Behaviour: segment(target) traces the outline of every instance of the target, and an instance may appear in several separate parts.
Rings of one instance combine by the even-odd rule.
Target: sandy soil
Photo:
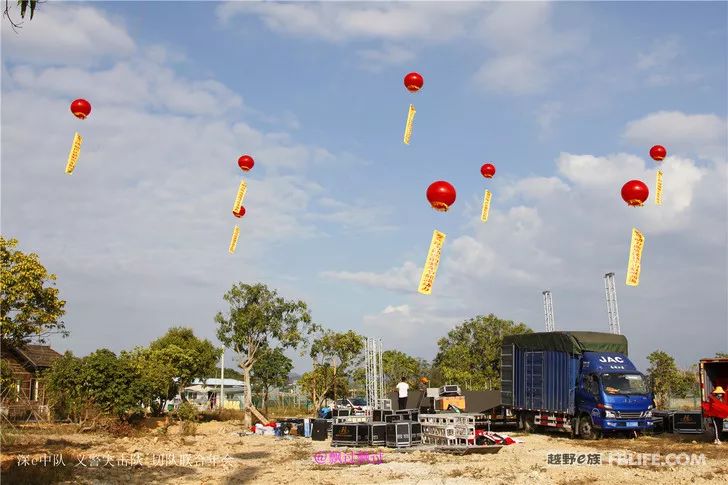
[[[493,484],[631,484],[728,483],[728,443],[717,447],[706,437],[676,437],[671,435],[633,439],[611,438],[598,441],[583,441],[556,433],[527,435],[509,433],[525,442],[503,447],[498,454],[457,456],[415,449],[405,452],[383,448],[359,449],[332,448],[329,442],[316,442],[303,438],[279,439],[255,435],[241,436],[242,425],[236,422],[212,422],[199,424],[195,436],[183,436],[180,425],[171,425],[165,434],[160,422],[153,422],[151,427],[130,437],[115,437],[102,433],[77,433],[71,425],[47,425],[41,428],[27,426],[2,451],[2,483],[70,483],[93,484],[164,483],[187,484],[275,483],[348,484],[393,483],[442,484],[488,483]],[[600,454],[601,464],[548,465],[548,454]],[[663,466],[659,464],[670,453],[704,454],[705,464]],[[616,462],[620,452],[662,454],[655,463],[629,464]],[[371,452],[370,460],[376,461],[380,450],[382,463],[357,463],[367,459],[358,451]],[[65,466],[52,464],[62,455]],[[344,464],[328,464],[340,456]],[[326,462],[320,465],[314,460],[318,451],[318,459]],[[634,463],[638,455],[631,455]]]

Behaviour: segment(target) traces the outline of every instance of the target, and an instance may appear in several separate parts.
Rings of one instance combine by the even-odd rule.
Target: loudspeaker
[[[386,441],[386,429],[387,423],[381,422],[374,422],[370,424],[369,444],[374,445],[385,445]]]
[[[421,427],[420,423],[415,423],[407,421],[402,422],[394,422],[386,424],[386,446],[396,448],[409,447],[415,444],[421,443]]]
[[[325,420],[320,420],[316,419],[313,424],[312,434],[311,438],[315,441],[323,441],[327,440],[328,436],[328,429],[329,423]]]
[[[440,387],[439,392],[439,396],[460,396],[462,395],[460,387],[456,385],[447,385]]]
[[[387,415],[383,418],[386,423],[390,423],[398,421],[403,421],[405,416],[404,416],[400,414],[389,414],[391,415]]]
[[[672,417],[673,419],[673,433],[692,433],[699,434],[703,432],[702,411],[696,411],[694,412],[675,412]]]
[[[393,410],[379,409],[374,409],[373,412],[373,421],[376,422],[384,422],[386,416],[393,414]]]
[[[351,409],[347,408],[341,408],[337,409],[333,409],[332,412],[332,416],[333,418],[340,417],[347,417],[351,415]]]
[[[411,421],[418,422],[419,410],[417,409],[402,409],[404,410],[399,410],[394,413],[402,416],[402,421]]]
[[[369,434],[370,424],[348,423],[333,425],[332,440],[332,445],[353,446],[366,446],[369,442]]]

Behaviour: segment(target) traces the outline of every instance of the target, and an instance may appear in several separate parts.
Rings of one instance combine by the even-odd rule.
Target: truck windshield
[[[614,395],[617,394],[625,395],[638,394],[648,394],[644,380],[640,374],[602,374],[601,377],[603,388],[606,393]]]

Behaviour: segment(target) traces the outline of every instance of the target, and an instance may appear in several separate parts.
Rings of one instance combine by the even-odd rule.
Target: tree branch
[[[5,10],[4,8],[3,16],[7,18],[9,22],[10,22],[14,32],[18,35],[18,31],[16,29],[22,28],[22,22],[16,24],[12,19],[10,16],[9,9],[10,9],[9,0],[5,0]]]

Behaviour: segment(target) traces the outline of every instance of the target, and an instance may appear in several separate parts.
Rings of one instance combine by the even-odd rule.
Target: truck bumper
[[[654,426],[651,418],[644,418],[629,420],[631,419],[611,419],[603,418],[601,425],[601,429],[605,431],[618,431],[639,430],[650,429]]]

